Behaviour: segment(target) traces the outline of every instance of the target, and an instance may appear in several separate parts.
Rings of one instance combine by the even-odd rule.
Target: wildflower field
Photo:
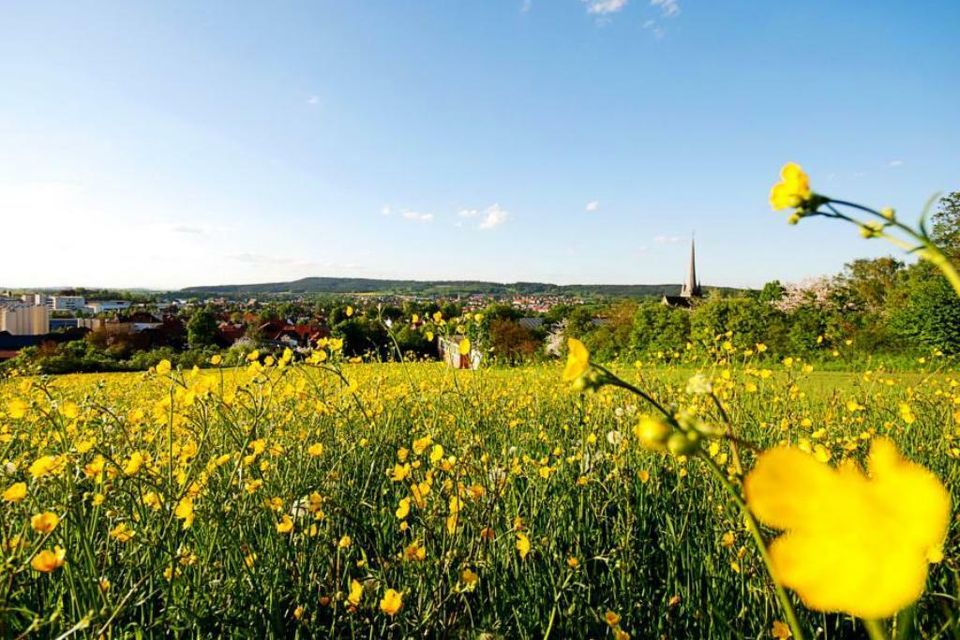
[[[575,638],[787,638],[791,632],[744,518],[710,465],[740,486],[737,467],[754,468],[758,452],[731,439],[704,441],[697,455],[667,455],[645,446],[649,407],[611,384],[582,395],[561,380],[562,364],[460,371],[429,363],[332,365],[293,362],[287,357],[200,370],[7,379],[0,390],[0,637],[159,635]],[[872,441],[888,437],[904,457],[934,472],[957,504],[960,487],[960,376],[944,371],[819,373],[798,360],[772,361],[753,351],[709,363],[623,365],[612,371],[675,413],[705,424],[736,423],[738,437],[764,449],[788,442],[820,463],[864,465]],[[903,637],[957,637],[960,588],[960,537],[955,519],[927,578],[925,593],[897,626]],[[801,625],[813,638],[865,637],[861,621],[843,613],[820,613],[802,605],[810,595],[790,593]],[[848,563],[831,548],[813,549],[810,564],[830,563],[842,584]],[[824,499],[815,483],[784,487],[785,494],[809,491],[813,502]],[[857,517],[833,510],[829,518]]]

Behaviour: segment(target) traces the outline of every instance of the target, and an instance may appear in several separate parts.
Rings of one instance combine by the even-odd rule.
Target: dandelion
[[[749,507],[764,524],[787,532],[772,542],[770,552],[776,579],[797,593],[809,608],[820,611],[840,611],[868,619],[887,618],[919,598],[925,586],[928,563],[940,561],[950,515],[950,496],[938,479],[924,467],[902,459],[892,441],[880,439],[873,441],[868,461],[868,477],[850,461],[834,469],[793,447],[779,447],[763,453],[744,483]]]

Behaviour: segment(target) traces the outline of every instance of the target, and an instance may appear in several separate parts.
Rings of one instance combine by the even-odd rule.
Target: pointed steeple
[[[687,298],[696,297],[701,297],[702,293],[696,273],[695,254],[695,242],[693,236],[691,239],[691,246],[690,261],[686,280],[682,286],[680,295]]]

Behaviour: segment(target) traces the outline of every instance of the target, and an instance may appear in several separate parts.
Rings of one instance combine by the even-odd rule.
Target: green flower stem
[[[657,409],[674,426],[679,427],[674,416],[658,402],[646,393],[633,385],[623,380],[604,367],[591,363],[591,366],[604,373],[608,379],[606,382],[612,386],[622,388],[640,397]]]
[[[761,557],[773,582],[778,601],[795,640],[804,640],[804,635],[791,602],[787,593],[776,577],[773,568],[772,560],[768,551],[767,544],[753,515],[743,498],[724,473],[709,456],[700,451],[696,454],[711,470],[740,508]]]
[[[888,640],[888,635],[881,621],[874,619],[864,619],[863,622],[866,629],[871,640]]]
[[[919,243],[920,247],[915,247],[900,239],[885,233],[879,233],[877,237],[882,237],[911,254],[919,249],[923,249],[919,256],[935,265],[942,272],[958,295],[960,297],[960,274],[943,252],[925,233],[919,233],[914,229],[895,219],[889,219],[879,212],[868,207],[854,203],[827,198],[827,205],[836,217],[849,221],[859,226],[864,226],[859,221],[844,215],[834,209],[830,204],[836,204],[848,207],[868,213],[882,219],[886,225],[894,227],[906,234]]]

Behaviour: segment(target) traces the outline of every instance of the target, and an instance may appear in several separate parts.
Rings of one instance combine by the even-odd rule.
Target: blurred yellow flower
[[[164,359],[157,363],[156,368],[156,373],[159,375],[164,375],[168,374],[171,370],[172,366],[170,360]]]
[[[531,544],[526,534],[520,532],[516,534],[516,547],[521,559],[525,559],[531,548]]]
[[[19,419],[24,417],[28,409],[27,403],[17,397],[8,402],[7,407],[7,412],[10,418]]]
[[[361,601],[363,593],[363,585],[358,581],[354,579],[351,581],[351,585],[347,600],[354,607],[358,607]]]
[[[386,614],[390,616],[394,616],[398,613],[402,606],[402,594],[394,589],[387,589],[383,597],[380,602],[380,609]]]
[[[183,520],[182,528],[186,529],[191,527],[194,520],[194,507],[193,500],[190,496],[185,496],[177,504],[174,515],[179,519]]]
[[[577,379],[585,373],[589,369],[590,361],[590,353],[584,344],[579,340],[571,337],[568,341],[568,358],[562,376],[563,382],[571,382]]]
[[[781,621],[777,620],[772,623],[771,636],[778,640],[787,640],[792,637],[792,633],[789,627]]]
[[[812,194],[809,184],[809,179],[807,175],[799,165],[791,162],[784,165],[781,171],[781,181],[772,188],[770,194],[770,203],[774,210],[800,207]]]
[[[399,501],[399,505],[395,512],[396,517],[401,520],[406,518],[409,513],[410,509],[410,498],[404,498]]]
[[[53,513],[48,511],[43,513],[34,515],[31,518],[31,526],[34,531],[43,534],[48,534],[56,527],[59,522],[59,517]]]
[[[19,502],[25,498],[27,494],[27,485],[23,482],[18,482],[9,486],[2,494],[2,499],[7,502]]]
[[[867,477],[851,460],[834,469],[796,448],[780,447],[764,452],[743,485],[750,508],[763,523],[787,532],[772,542],[770,550],[776,579],[796,592],[809,608],[820,611],[840,611],[871,620],[888,617],[917,600],[925,587],[928,563],[940,561],[950,516],[950,496],[940,481],[924,467],[902,459],[893,443],[886,439],[876,439],[870,448]]]
[[[282,515],[280,522],[277,523],[276,528],[277,532],[282,534],[286,534],[291,532],[294,528],[294,524],[292,518],[288,515]]]
[[[58,545],[52,551],[46,549],[41,551],[34,556],[31,561],[31,566],[34,570],[45,573],[51,572],[58,568],[62,567],[65,562],[66,551]]]

